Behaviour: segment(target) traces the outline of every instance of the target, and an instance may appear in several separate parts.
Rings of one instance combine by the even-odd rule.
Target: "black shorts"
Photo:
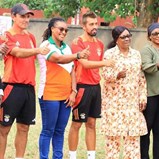
[[[78,92],[76,98],[75,104],[72,111],[72,121],[79,122],[87,122],[88,117],[99,118],[101,117],[101,91],[100,84],[96,85],[92,85],[78,84],[77,87]]]
[[[2,101],[2,107],[0,110],[0,124],[6,126],[12,125],[15,119],[17,123],[26,124],[26,125],[35,124],[35,90],[33,86],[25,84],[8,84],[4,83],[3,86],[4,91],[4,95]]]

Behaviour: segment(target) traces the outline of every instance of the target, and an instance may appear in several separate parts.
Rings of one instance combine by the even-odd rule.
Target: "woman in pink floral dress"
[[[140,159],[140,136],[147,133],[147,128],[145,119],[142,113],[146,106],[147,98],[146,83],[144,75],[141,69],[141,59],[139,51],[135,50],[130,47],[131,37],[132,35],[129,30],[125,27],[121,26],[116,26],[112,31],[113,42],[109,45],[109,49],[105,52],[104,57],[106,59],[112,59],[116,61],[116,64],[114,68],[109,68],[107,67],[103,68],[102,75],[104,79],[103,91],[102,102],[102,130],[106,137],[106,155],[105,159],[119,159],[120,152],[122,147],[124,159]]]

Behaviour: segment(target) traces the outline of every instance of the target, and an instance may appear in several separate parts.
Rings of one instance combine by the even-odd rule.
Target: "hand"
[[[73,90],[72,92],[68,98],[69,99],[66,99],[65,103],[67,103],[66,107],[71,106],[72,107],[74,105],[75,101],[76,94]]]
[[[114,67],[115,65],[115,61],[113,60],[105,60],[105,66],[108,67]]]
[[[9,48],[8,47],[6,44],[7,43],[2,43],[0,46],[0,54],[5,55],[7,52]]]
[[[159,70],[159,63],[156,64],[156,65],[158,68]]]
[[[141,112],[146,109],[146,103],[140,103],[139,105],[139,109]]]
[[[80,58],[84,59],[87,59],[90,54],[89,48],[89,44],[87,47],[87,48],[78,53],[78,55],[79,57],[77,58],[82,59]]]
[[[126,70],[124,69],[118,73],[117,78],[118,79],[127,77],[126,76]]]
[[[50,48],[47,46],[49,46],[49,42],[47,45],[40,48],[39,49],[39,53],[43,55],[45,55],[49,53],[50,52]]]

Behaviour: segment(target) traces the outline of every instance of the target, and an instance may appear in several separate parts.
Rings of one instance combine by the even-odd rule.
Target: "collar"
[[[48,40],[50,44],[51,44],[55,45],[58,49],[62,50],[66,48],[66,44],[63,42],[61,42],[61,47],[59,48],[56,44],[52,37],[50,36]]]

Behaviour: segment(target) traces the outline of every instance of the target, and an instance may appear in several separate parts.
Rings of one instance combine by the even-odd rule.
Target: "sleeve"
[[[139,76],[139,103],[147,103],[147,91],[146,80],[143,72],[141,69]]]
[[[156,65],[156,62],[153,51],[147,47],[146,47],[142,50],[141,51],[142,66],[142,70],[146,72],[147,73],[153,73],[158,71],[158,69]]]
[[[116,64],[114,68],[108,67],[103,67],[102,72],[102,76],[106,82],[110,83],[114,83],[117,79],[117,76],[119,72],[117,65],[119,64]],[[112,52],[109,50],[107,50],[104,54],[104,60],[107,60],[112,59]]]
[[[8,39],[6,45],[7,43],[8,49],[9,47],[7,54],[9,54],[13,48],[18,47],[18,42],[16,42],[12,35],[7,31],[6,34],[6,38]],[[19,43],[19,45],[20,45],[20,44]]]
[[[47,61],[55,51],[56,52],[51,45],[50,43],[48,46],[50,50],[48,54],[44,55],[42,55]],[[49,42],[47,39],[46,41],[42,42],[40,46],[41,48],[47,45]]]
[[[29,34],[31,40],[32,40],[34,47],[35,49],[36,47],[36,40],[34,35],[30,33]]]
[[[74,54],[81,51],[86,48],[81,39],[79,37],[75,39],[74,39],[71,45],[71,49],[73,54]]]

